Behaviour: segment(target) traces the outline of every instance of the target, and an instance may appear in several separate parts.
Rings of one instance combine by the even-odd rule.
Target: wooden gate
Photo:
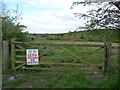
[[[92,68],[100,72],[104,72],[104,75],[106,75],[108,65],[109,59],[110,61],[110,56],[111,48],[114,48],[111,43],[106,43],[88,42],[52,42],[54,43],[50,42],[16,42],[13,38],[11,41],[11,62],[12,70],[23,69],[41,70],[55,70],[64,69],[64,66],[78,66],[82,67],[87,66]],[[38,63],[41,65],[30,66],[26,65],[26,49],[35,49],[37,48],[39,51],[39,58],[40,62]],[[58,51],[61,52],[59,55]],[[67,54],[67,56],[63,56],[66,54]],[[50,48],[51,49],[46,49],[46,48]],[[55,62],[55,60],[58,60],[58,61]],[[76,49],[73,47],[77,47]],[[86,52],[85,49],[82,48],[86,48]],[[68,61],[64,61],[68,59]],[[61,60],[60,62],[59,60],[60,58]],[[74,53],[77,52],[78,50],[78,53]],[[59,47],[59,51],[58,49]],[[88,58],[89,56],[90,58]],[[91,60],[89,59],[91,58]]]

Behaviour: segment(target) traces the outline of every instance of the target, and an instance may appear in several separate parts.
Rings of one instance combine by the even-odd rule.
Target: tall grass
[[[51,40],[63,40],[78,41],[91,41],[102,42],[106,41],[115,42],[117,43],[120,42],[119,40],[119,36],[120,32],[119,30],[86,30],[84,31],[79,31],[66,33],[60,34],[39,34],[37,35],[33,34],[38,38],[42,38],[42,36],[46,37],[46,39]]]
[[[8,80],[9,76],[8,75],[6,79],[4,79],[3,83],[3,87],[6,88],[118,88],[118,75],[116,74],[112,74],[111,76],[107,77],[107,79],[105,80],[101,78],[103,77],[99,77],[99,79],[92,79],[91,75],[87,75],[79,71],[71,70],[73,71],[29,71],[25,70],[24,72],[24,70],[20,71],[21,70],[17,71],[13,74],[17,76],[17,79],[15,80]],[[96,77],[95,74],[94,77]]]

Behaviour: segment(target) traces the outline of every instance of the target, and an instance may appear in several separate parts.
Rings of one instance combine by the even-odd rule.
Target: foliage
[[[16,38],[16,40],[25,41],[29,40],[29,36],[28,32],[23,32],[25,28],[28,28],[25,26],[20,24],[20,21],[18,21],[22,18],[21,17],[20,18],[21,14],[18,9],[19,9],[17,4],[16,10],[11,10],[7,9],[4,3],[2,3],[2,12],[0,16],[2,19],[2,28],[3,36],[2,34],[3,40],[10,40],[12,38]],[[11,15],[12,14],[14,15]]]
[[[82,2],[74,2],[72,8],[74,5],[83,4],[85,7],[85,5],[89,5],[93,6],[92,5],[96,7],[97,9],[90,10],[86,13],[88,14],[80,13],[74,13],[75,17],[79,17],[80,19],[83,18],[87,20],[85,24],[85,27],[79,27],[79,28],[94,29],[119,29],[120,27],[120,21],[119,19],[120,15],[119,17],[120,13],[120,5],[119,7],[120,1],[117,2],[110,2],[98,3]]]
[[[42,41],[43,37],[41,37],[46,35],[47,38],[45,39],[50,40],[60,40],[75,41],[89,41],[102,42],[106,42],[107,41],[112,42],[116,42],[116,43],[120,42],[119,40],[119,36],[120,32],[119,30],[113,30],[99,29],[101,30],[97,29],[95,30],[91,30],[79,31],[73,32],[65,33],[61,35],[58,34],[54,35],[50,34],[48,35],[44,34],[42,35],[38,34],[33,36],[37,36],[38,39],[40,37]]]

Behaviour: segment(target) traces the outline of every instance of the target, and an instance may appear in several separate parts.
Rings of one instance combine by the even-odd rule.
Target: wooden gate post
[[[104,68],[104,72],[103,77],[104,75],[105,79],[108,72],[108,69],[110,68],[108,68],[111,56],[110,54],[111,52],[112,47],[112,43],[108,42],[105,42],[105,55]]]
[[[13,38],[12,40],[11,38],[11,66],[12,70],[15,70],[15,46],[16,45],[12,44],[12,42],[15,42],[15,38]]]

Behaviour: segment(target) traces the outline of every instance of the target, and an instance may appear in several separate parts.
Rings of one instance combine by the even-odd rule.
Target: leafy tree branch
[[[85,27],[80,27],[78,28],[93,29],[120,29],[120,1],[116,2],[111,2],[99,3],[83,2],[73,2],[73,4],[71,8],[72,9],[74,9],[74,6],[77,5],[81,4],[85,6],[86,5],[92,5],[96,7],[98,8],[96,9],[95,9],[87,11],[87,14],[81,13],[74,13],[75,17],[79,17],[79,19],[83,18],[88,21],[85,22]]]

